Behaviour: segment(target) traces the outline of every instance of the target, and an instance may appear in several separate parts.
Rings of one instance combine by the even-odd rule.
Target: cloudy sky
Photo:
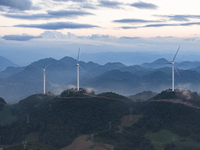
[[[199,11],[200,1],[196,0],[153,0],[149,1],[141,0],[78,0],[0,0],[0,18],[1,22],[0,27],[0,55],[10,59],[20,65],[25,65],[42,58],[51,57],[59,59],[65,56],[71,56],[75,58],[80,47],[84,60],[91,55],[108,52],[123,54],[130,54],[135,52],[139,52],[151,56],[156,56],[157,53],[170,60],[180,45],[179,58],[177,54],[177,61],[190,60],[198,60],[200,53],[200,9]],[[109,61],[121,61],[120,55],[113,55]],[[104,60],[104,55],[97,55],[103,57],[99,60]]]

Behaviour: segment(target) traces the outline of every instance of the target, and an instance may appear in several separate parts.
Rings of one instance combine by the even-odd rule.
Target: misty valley
[[[172,88],[172,67],[166,59],[162,58],[153,62],[136,65],[128,66],[118,62],[101,65],[94,62],[82,62],[67,56],[59,60],[51,58],[42,59],[34,62],[27,66],[21,67],[4,58],[4,68],[0,73],[0,148],[7,150],[21,150],[25,149],[30,150],[104,150],[196,150],[200,149],[200,119],[200,97],[199,93],[200,77],[200,61],[191,62],[187,61],[174,64],[178,67],[174,74],[174,91]],[[77,85],[77,71],[79,72],[79,82]],[[81,67],[78,71],[77,66]]]

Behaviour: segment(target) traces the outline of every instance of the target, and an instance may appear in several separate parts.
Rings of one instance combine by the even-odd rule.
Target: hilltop
[[[193,148],[200,149],[200,145],[198,143],[200,140],[200,132],[199,128],[200,122],[198,119],[200,116],[200,109],[176,103],[170,103],[167,101],[158,101],[162,98],[166,99],[166,94],[173,95],[169,90],[164,91],[155,96],[156,97],[160,98],[154,101],[150,100],[142,102],[136,102],[116,93],[110,92],[102,93],[96,95],[92,90],[88,93],[86,89],[82,89],[79,93],[74,89],[68,89],[70,90],[63,91],[61,95],[43,94],[38,94],[32,95],[22,100],[18,103],[13,105],[5,105],[1,111],[0,109],[0,119],[5,113],[7,114],[6,118],[2,119],[0,128],[1,138],[1,143],[8,146],[11,145],[8,150],[15,150],[17,147],[23,149],[21,142],[27,140],[27,149],[33,149],[40,144],[43,149],[67,149],[76,145],[80,142],[89,144],[89,148],[113,148],[117,150],[122,149],[132,150],[135,149],[147,149],[152,150],[156,149],[161,149],[160,144],[163,148],[174,147],[178,150],[190,149]],[[197,93],[188,91],[192,95],[191,99],[184,99],[190,101],[195,99],[198,103],[200,100]],[[94,145],[92,145],[91,136],[94,132]],[[179,90],[176,98],[182,97]],[[173,143],[171,141],[174,136],[176,137]],[[130,115],[130,110],[132,110],[132,115]],[[182,91],[180,92],[184,93],[187,91]]]
[[[158,93],[150,91],[145,91],[138,93],[134,95],[129,96],[130,99],[137,101],[144,101],[148,100],[153,97],[157,95]]]
[[[200,95],[196,92],[192,92],[188,90],[180,90],[176,89],[175,91],[171,91],[170,89],[168,90],[162,91],[162,92],[155,96],[150,99],[151,101],[155,100],[156,101],[166,101],[175,103],[179,103],[187,106],[193,107],[200,108]]]
[[[128,112],[129,105],[127,104],[131,101],[121,101],[123,96],[116,97],[116,96],[112,98],[112,96],[108,97],[98,96],[89,96],[84,94],[84,88],[82,92],[73,92],[72,93],[73,89],[62,92],[60,96],[37,94],[30,96],[23,100],[18,103],[11,106],[7,106],[3,111],[9,111],[10,116],[6,116],[10,118],[10,122],[6,122],[6,120],[2,120],[1,124],[5,126],[0,128],[1,135],[1,139],[2,143],[9,145],[16,142],[22,143],[20,142],[26,139],[31,140],[31,135],[37,136],[34,139],[39,142],[44,144],[54,146],[52,147],[60,148],[70,144],[77,136],[84,134],[89,134],[95,132],[106,130],[108,129],[108,124],[111,120],[114,127],[115,126],[120,123],[120,118]],[[64,95],[69,92],[69,95]],[[11,133],[10,128],[13,128]],[[12,135],[12,138],[9,136]]]

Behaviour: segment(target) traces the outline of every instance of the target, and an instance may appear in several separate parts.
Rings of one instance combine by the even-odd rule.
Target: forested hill
[[[7,121],[8,119],[2,120],[1,124],[5,126],[0,128],[1,138],[1,142],[9,145],[16,142],[20,143],[24,140],[30,140],[29,138],[34,132],[37,136],[36,140],[44,144],[52,146],[56,148],[60,148],[68,145],[78,136],[84,134],[90,134],[95,132],[107,130],[109,125],[108,123],[111,122],[113,126],[117,126],[120,122],[120,118],[129,112],[130,102],[127,98],[124,100],[120,96],[119,98],[115,97],[112,98],[113,92],[110,97],[97,96],[92,95],[89,97],[77,92],[73,93],[68,97],[63,95],[64,91],[60,96],[47,95],[39,94],[33,95],[21,101],[17,104],[10,106],[6,106],[3,111],[10,111],[10,120],[9,124],[4,125],[3,121]],[[105,95],[107,96],[110,94],[106,93]],[[78,93],[78,97],[74,96]]]
[[[147,149],[151,150],[156,149],[172,149],[177,150],[200,149],[200,128],[199,130],[200,123],[199,119],[200,115],[200,110],[196,108],[190,107],[180,104],[168,102],[154,101],[136,102],[118,94],[110,92],[97,95],[93,92],[88,92],[84,90],[77,92],[74,90],[70,90],[66,91],[63,91],[60,96],[38,94],[30,96],[14,105],[5,105],[0,112],[1,125],[0,128],[1,140],[0,147],[7,147],[7,150],[23,149],[22,141],[27,141],[27,149],[55,150],[70,145],[76,137],[83,135],[90,135],[94,132],[94,144],[89,147],[94,148],[100,144],[97,143],[111,144],[114,148],[114,150],[137,150]],[[128,118],[128,122],[124,122],[123,118]],[[139,119],[135,119],[135,116],[140,116]],[[85,140],[91,141],[91,137]],[[200,101],[197,97],[195,101]],[[2,117],[5,113],[7,117]]]

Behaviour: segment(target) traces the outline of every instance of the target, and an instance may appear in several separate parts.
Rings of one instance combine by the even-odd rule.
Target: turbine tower
[[[174,61],[178,52],[180,48],[180,46],[179,46],[177,51],[171,63],[172,65],[172,91],[174,91],[174,68],[179,76],[180,76],[177,69],[176,68],[174,64]]]
[[[174,64],[174,61],[180,48],[180,46],[179,46],[177,51],[172,61],[173,62],[165,63],[162,64],[172,64],[172,91],[174,91],[174,68],[179,76],[180,78],[180,76],[177,69]]]
[[[86,75],[88,75],[79,64],[79,60],[80,48],[79,48],[77,60],[77,63],[74,65],[68,68],[76,67],[75,66],[77,67],[77,91],[79,91],[79,68],[80,68],[84,71]],[[65,70],[69,69],[67,68],[65,69],[63,70]]]
[[[77,65],[76,63],[77,67],[77,91],[79,91],[79,68],[80,66],[78,62],[79,60],[80,48],[79,48],[77,60]]]
[[[43,70],[43,94],[45,94],[45,89],[46,91],[45,86],[46,85],[45,82],[46,82],[45,79],[46,81],[45,71],[48,66],[54,61],[54,59],[44,68],[40,68],[32,65],[32,67],[34,67],[38,69]]]

